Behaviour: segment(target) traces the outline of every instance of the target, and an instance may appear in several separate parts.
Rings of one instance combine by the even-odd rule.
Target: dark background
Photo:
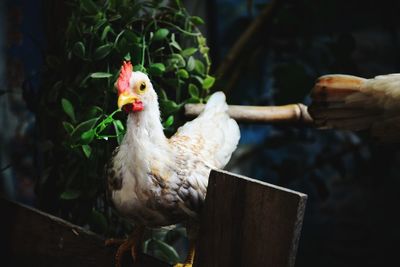
[[[400,222],[397,215],[400,195],[399,184],[399,150],[397,144],[384,145],[375,143],[364,133],[357,134],[340,131],[322,131],[300,126],[278,125],[248,125],[241,125],[242,138],[238,149],[228,167],[231,171],[303,192],[309,195],[296,266],[387,266],[397,259],[400,237]],[[256,105],[274,105],[299,102],[309,104],[308,94],[317,76],[329,73],[341,73],[358,75],[367,78],[382,74],[398,72],[400,65],[400,15],[400,1],[313,0],[277,1],[277,6],[253,38],[244,47],[238,59],[220,79],[216,88],[226,90],[229,103]],[[40,90],[40,78],[37,74],[41,67],[43,53],[50,48],[47,44],[60,33],[56,28],[62,24],[63,13],[49,14],[49,1],[37,1],[20,0],[1,2],[0,7],[1,20],[0,41],[4,52],[0,59],[0,123],[1,127],[0,144],[1,189],[7,196],[34,206],[35,198],[32,187],[38,174],[42,171],[36,167],[35,119],[33,114],[29,112],[30,96]],[[207,21],[203,31],[207,34],[215,73],[235,42],[240,39],[248,26],[259,16],[261,11],[270,1],[227,0],[223,1],[210,0],[206,1],[185,1],[191,13],[200,15]]]

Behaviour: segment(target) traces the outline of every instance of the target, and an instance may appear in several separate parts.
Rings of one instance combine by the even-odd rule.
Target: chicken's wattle
[[[142,101],[138,100],[134,100],[136,101],[134,103],[125,105],[123,108],[127,113],[131,112],[135,112],[142,111],[144,110],[144,106]]]

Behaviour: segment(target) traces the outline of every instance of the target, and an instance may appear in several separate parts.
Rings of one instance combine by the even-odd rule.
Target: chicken
[[[379,75],[372,79],[366,79],[354,76],[346,75],[326,75],[319,78],[316,82],[311,94],[312,102],[309,111],[316,125],[322,128],[335,128],[354,131],[369,130],[372,136],[383,142],[395,142],[400,141],[400,74]]]
[[[225,101],[225,95],[221,92],[214,93],[210,98],[203,112],[193,121],[188,122],[177,130],[176,134],[169,139],[165,137],[160,119],[160,114],[157,96],[149,79],[144,73],[132,70],[131,62],[124,62],[116,86],[118,90],[118,106],[128,113],[127,124],[127,131],[121,144],[114,152],[107,171],[108,181],[108,193],[114,205],[120,214],[132,222],[135,226],[132,237],[120,246],[116,256],[118,266],[122,252],[131,249],[132,257],[136,257],[144,227],[158,227],[171,225],[182,222],[187,223],[189,240],[194,241],[197,230],[198,214],[205,198],[209,173],[212,168],[223,168],[228,162],[240,139],[240,133],[238,125],[227,113],[228,106]],[[191,266],[195,251],[191,249],[186,262],[176,266]]]

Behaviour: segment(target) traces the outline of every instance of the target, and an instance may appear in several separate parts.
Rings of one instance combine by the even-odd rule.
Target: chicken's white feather
[[[203,112],[198,117],[179,128],[176,134],[169,139],[165,137],[160,119],[160,113],[156,94],[147,76],[140,72],[133,72],[130,78],[130,86],[129,90],[133,90],[135,84],[145,81],[147,85],[147,92],[140,95],[140,99],[143,103],[144,111],[129,113],[127,123],[127,130],[122,143],[112,161],[111,175],[109,173],[109,185],[112,199],[117,209],[126,217],[140,224],[151,226],[160,226],[173,224],[191,217],[195,217],[205,198],[208,178],[211,168],[223,168],[229,160],[239,141],[240,133],[237,123],[228,116],[225,95],[221,92],[214,93],[210,98]]]

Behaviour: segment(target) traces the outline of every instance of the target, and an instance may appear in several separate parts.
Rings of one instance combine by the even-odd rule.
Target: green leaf
[[[98,12],[98,8],[96,4],[91,0],[80,0],[81,5],[84,10],[91,14],[97,13]]]
[[[60,196],[61,199],[66,200],[73,200],[79,198],[79,197],[81,194],[81,192],[77,190],[67,190],[63,192]]]
[[[131,56],[129,52],[124,56],[124,60],[126,61],[130,61],[131,60]]]
[[[92,78],[98,79],[101,78],[109,78],[113,76],[111,73],[103,72],[94,72],[96,73],[91,73],[90,76]]]
[[[101,17],[100,13],[98,13],[98,17],[99,19],[95,25],[94,27],[94,31],[99,31],[99,30],[107,21],[107,19],[106,19],[102,17]]]
[[[203,89],[208,90],[213,86],[215,82],[215,78],[211,76],[207,75],[207,77],[203,80],[203,84],[202,85]]]
[[[173,42],[170,42],[170,45],[179,51],[183,50],[182,49],[179,44],[175,41],[171,41]]]
[[[64,121],[62,122],[63,124],[63,126],[67,133],[70,134],[73,132],[74,128],[72,124],[68,122]]]
[[[160,99],[160,103],[161,107],[162,110],[165,115],[170,115],[177,112],[179,110],[180,106],[176,104],[177,103],[171,100],[164,100]]]
[[[162,63],[155,63],[151,65],[150,65],[149,69],[149,73],[152,75],[156,76],[160,76],[164,73],[166,69],[164,64]]]
[[[87,131],[83,133],[82,132],[81,139],[81,143],[84,144],[88,144],[92,142],[95,136],[95,131],[92,129],[91,129]]]
[[[82,59],[85,57],[85,47],[83,43],[83,42],[78,41],[80,42],[76,42],[73,47],[72,52],[77,56]]]
[[[154,41],[160,41],[166,38],[169,33],[169,30],[165,28],[161,28],[157,30],[154,35],[153,38]]]
[[[181,54],[183,57],[187,57],[191,56],[195,53],[196,53],[198,49],[194,48],[195,47],[192,47],[188,48],[182,51]]]
[[[197,75],[192,75],[192,78],[196,80],[199,84],[202,88],[203,80],[205,80],[201,77]]]
[[[127,30],[125,30],[124,35],[124,37],[130,42],[135,43],[139,43],[141,42],[141,38],[138,35],[131,31]]]
[[[146,69],[143,65],[139,64],[138,64],[134,66],[133,65],[133,70],[136,71],[140,71],[144,73],[146,73],[147,70]]]
[[[111,52],[113,48],[113,44],[109,43],[110,44],[106,44],[99,47],[95,50],[93,57],[95,60],[99,60],[105,58]]]
[[[94,118],[83,122],[76,126],[76,127],[72,133],[71,132],[72,139],[78,141],[83,133],[92,129],[96,124],[99,118]]]
[[[186,69],[190,72],[194,70],[195,68],[195,60],[193,56],[190,56],[187,62]]]
[[[180,259],[178,254],[174,248],[166,243],[160,240],[153,239],[152,241],[154,242],[156,247],[161,251],[165,258],[166,259],[170,262],[178,262],[179,260]]]
[[[171,114],[163,124],[163,127],[166,128],[170,127],[174,122],[174,116],[172,115]]]
[[[124,131],[124,127],[121,121],[119,120],[114,120],[113,122],[115,126],[116,126],[119,131]]]
[[[185,67],[186,63],[183,57],[179,54],[173,53],[175,54],[172,54],[170,59],[172,64],[179,68],[181,68]]]
[[[178,43],[177,43],[175,39],[175,35],[174,32],[171,36],[171,42],[169,43],[170,45],[171,46],[175,48],[180,51],[182,50],[182,49]]]
[[[191,97],[197,99],[199,98],[199,91],[196,85],[195,85],[191,83],[190,82],[188,89],[188,91]]]
[[[90,157],[92,150],[90,146],[88,145],[82,145],[82,150],[85,156],[88,158]]]
[[[101,37],[101,39],[103,42],[106,38],[109,32],[112,31],[112,27],[111,29],[110,25],[107,25],[103,30]]]
[[[189,73],[184,69],[179,69],[176,74],[177,74],[178,77],[184,79],[190,78],[189,77]]]
[[[203,19],[201,17],[195,16],[193,16],[190,18],[192,22],[196,25],[203,25],[205,23]]]
[[[200,74],[204,74],[205,72],[205,67],[202,61],[201,61],[197,59],[195,59],[195,71]]]
[[[64,98],[63,97],[61,101],[62,107],[63,109],[66,114],[70,117],[73,122],[75,122],[75,115],[74,108],[71,102],[68,100]]]
[[[206,46],[202,46],[200,49],[200,53],[203,55],[207,54],[209,52],[209,48]]]
[[[162,89],[160,89],[159,94],[160,99],[165,100],[169,99],[168,98],[166,92]]]

